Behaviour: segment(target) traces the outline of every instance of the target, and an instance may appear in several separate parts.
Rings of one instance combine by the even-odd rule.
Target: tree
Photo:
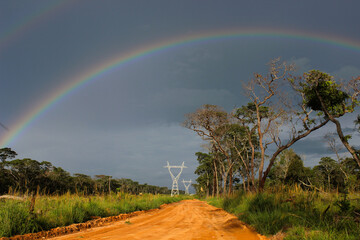
[[[242,144],[245,155],[248,160],[248,167],[244,162],[245,169],[248,173],[247,172],[248,177],[248,181],[251,181],[252,187],[255,191],[255,170],[259,165],[258,161],[256,164],[255,160],[258,159],[259,161],[259,151],[258,153],[259,145],[259,141],[258,136],[256,131],[257,129],[257,124],[255,124],[257,119],[257,111],[256,107],[254,103],[250,102],[245,106],[240,107],[242,108],[237,108],[233,111],[233,115],[238,121],[241,126],[244,133],[244,137],[238,139]],[[263,107],[260,107],[260,118],[265,117],[266,115],[267,108]]]
[[[226,194],[226,189],[228,176],[231,171],[234,164],[229,154],[228,144],[224,144],[223,140],[228,128],[230,121],[228,113],[216,105],[212,105],[206,104],[192,113],[186,114],[186,118],[184,122],[183,121],[183,126],[189,129],[194,131],[201,137],[205,140],[210,142],[212,150],[216,152],[214,160],[218,160],[221,170],[223,185],[223,193]],[[232,186],[229,184],[230,192]]]
[[[8,170],[4,168],[6,164],[5,164],[7,159],[11,159],[15,157],[18,154],[10,148],[1,148],[0,151],[0,193],[2,193],[6,192],[11,185],[10,181],[11,181],[10,177],[9,172]]]
[[[17,153],[10,148],[1,148],[0,151],[0,159],[2,163],[6,163],[4,162],[8,159],[12,159],[16,157],[17,155]]]
[[[257,135],[255,133],[254,126],[251,130],[247,125],[240,121],[241,122],[229,124],[227,131],[224,136],[224,142],[228,145],[229,153],[235,164],[235,168],[238,174],[240,174],[243,180],[244,191],[250,191],[250,185],[253,189],[255,186],[255,171],[258,167],[258,151],[259,146],[258,141]],[[237,111],[234,116],[239,116]],[[233,179],[229,176],[231,181]]]
[[[198,194],[203,194],[204,191],[206,191],[206,196],[209,196],[212,191],[215,187],[214,179],[215,173],[214,174],[215,169],[213,165],[214,161],[213,160],[213,156],[210,154],[199,152],[198,151],[195,155],[197,156],[197,161],[199,162],[199,166],[196,169],[194,173],[200,176],[196,179],[197,183],[198,183],[196,189]],[[214,196],[214,191],[213,194]]]
[[[75,192],[78,193],[82,192],[86,194],[88,194],[92,193],[96,191],[95,186],[95,181],[89,176],[84,174],[76,173],[75,173],[73,177],[74,186],[75,188]]]
[[[317,168],[320,172],[325,178],[326,179],[327,187],[328,191],[331,191],[332,187],[330,186],[333,184],[331,184],[335,178],[335,177],[339,172],[339,168],[337,162],[333,159],[329,157],[322,157],[320,161],[319,162],[319,166],[318,164]]]
[[[343,169],[347,174],[347,183],[348,189],[349,191],[353,191],[360,190],[360,167],[356,162],[353,158],[346,158],[342,160],[341,165]]]
[[[339,84],[337,84],[333,77],[327,74],[313,69],[304,75],[305,81],[302,86],[305,96],[305,103],[308,108],[318,111],[321,111],[325,117],[335,124],[337,133],[340,140],[360,167],[360,157],[355,148],[350,145],[348,141],[351,137],[350,135],[344,135],[340,121],[338,119],[346,114],[354,111],[355,107],[359,104],[358,99],[360,92],[360,77],[352,79],[347,86],[347,91],[343,90]]]
[[[104,175],[95,175],[96,179],[96,182],[98,191],[106,192],[110,193],[111,191],[111,180],[112,176]]]
[[[48,179],[49,180],[44,182],[43,181],[42,186],[47,188],[48,192],[52,194],[56,193],[57,194],[63,194],[69,191],[73,190],[73,184],[72,180],[73,180],[69,173],[60,167],[53,167],[51,171],[49,171],[46,175]]]
[[[40,162],[28,158],[23,159],[18,159],[6,162],[6,166],[8,169],[12,179],[16,185],[17,189],[22,192],[31,191],[36,191],[37,187],[42,185],[42,181],[46,180],[46,175],[48,171],[52,169],[52,164],[46,161]]]
[[[269,178],[275,180],[275,182],[280,182],[283,184],[292,184],[299,183],[302,181],[306,181],[306,169],[303,164],[301,157],[295,153],[293,149],[286,149],[278,156],[276,160],[272,169],[269,174]]]
[[[292,149],[288,149],[289,151],[284,155],[289,155],[291,156],[287,156],[291,159],[290,162],[288,169],[287,175],[285,179],[285,182],[289,184],[301,183],[299,182],[302,181],[306,181],[307,171],[307,170],[304,166],[304,164],[300,156],[295,153]]]
[[[249,120],[250,129],[255,127],[259,142],[260,154],[260,163],[258,173],[259,181],[258,191],[262,191],[265,185],[265,182],[270,171],[273,166],[278,155],[283,151],[290,147],[299,140],[306,137],[314,131],[324,126],[329,120],[318,116],[311,110],[306,109],[304,101],[305,94],[303,90],[303,85],[299,82],[300,78],[295,77],[290,74],[293,68],[285,63],[280,61],[280,59],[276,59],[270,62],[270,67],[268,75],[255,74],[248,84],[245,88],[251,101],[250,105],[252,112],[253,116],[250,117],[246,116],[245,121]],[[264,172],[266,154],[265,152],[271,144],[275,146],[275,151],[269,155],[269,163]],[[285,130],[288,134],[288,137],[281,133]],[[286,96],[283,92],[289,93]]]

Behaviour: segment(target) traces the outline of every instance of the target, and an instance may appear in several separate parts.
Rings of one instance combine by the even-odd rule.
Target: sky
[[[111,175],[115,178],[130,178],[141,183],[171,187],[172,181],[165,166],[167,161],[172,165],[180,165],[184,161],[186,166],[179,180],[194,180],[197,161],[195,155],[196,151],[205,151],[201,146],[205,143],[195,133],[181,126],[185,114],[193,112],[204,104],[216,104],[229,111],[248,102],[242,87],[256,72],[266,73],[268,61],[277,57],[297,65],[299,75],[308,70],[319,69],[344,80],[360,75],[360,22],[358,18],[359,0],[308,0],[298,1],[278,0],[232,1],[228,0],[216,1],[118,0],[1,0],[0,5],[0,122],[9,129],[0,128],[0,139],[3,147],[10,147],[18,153],[18,158],[30,158],[40,161],[47,161],[72,173],[81,173],[93,176],[99,174]],[[331,155],[322,136],[327,132],[333,131],[333,125],[328,127],[295,144],[293,149],[302,156],[307,166],[314,166],[321,157]],[[353,132],[355,114],[341,120],[349,132]],[[107,70],[74,87],[76,83],[86,79],[102,70]],[[225,32],[238,36],[211,38]],[[359,138],[355,134],[353,144]],[[109,67],[117,61],[117,66]]]

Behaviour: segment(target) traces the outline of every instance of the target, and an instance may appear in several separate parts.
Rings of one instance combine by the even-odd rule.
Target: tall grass
[[[280,232],[285,232],[286,239],[360,239],[360,198],[359,194],[352,194],[346,197],[338,194],[329,194],[305,191],[295,188],[275,192],[253,193],[247,194],[241,193],[221,200],[212,198],[208,199],[209,203],[215,206],[221,207],[225,210],[238,216],[239,219],[252,226],[260,233],[266,235],[274,235]]]
[[[36,196],[33,211],[31,208],[31,198],[24,201],[8,200],[0,201],[0,237],[9,237],[15,235],[36,232],[62,226],[66,226],[75,223],[81,223],[96,217],[105,217],[118,215],[124,213],[128,213],[141,210],[147,210],[157,208],[163,204],[179,201],[188,198],[187,196],[178,196],[172,197],[168,195],[158,195],[146,194],[139,196],[121,193],[117,194],[100,196],[83,196],[66,194],[61,196]]]

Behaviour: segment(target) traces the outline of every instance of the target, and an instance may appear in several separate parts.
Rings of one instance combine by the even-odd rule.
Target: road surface
[[[74,239],[147,239],[166,240],[205,239],[229,239],[264,240],[266,238],[249,229],[233,215],[230,214],[221,209],[211,206],[204,202],[197,200],[187,200],[176,203],[167,205],[158,210],[149,212],[124,220],[116,222],[106,226],[98,227],[85,230],[75,233],[52,238],[57,240]]]

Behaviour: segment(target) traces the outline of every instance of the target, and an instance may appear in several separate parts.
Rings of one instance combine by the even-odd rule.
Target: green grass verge
[[[100,217],[105,217],[118,215],[124,213],[128,213],[141,210],[147,210],[157,208],[161,205],[179,201],[185,199],[189,199],[189,196],[182,195],[178,196],[145,194],[141,196],[130,195],[126,194],[117,194],[102,196],[80,196],[67,194],[62,196],[38,196],[35,200],[35,204],[33,212],[30,211],[31,200],[22,201],[12,200],[4,200],[0,201],[0,237],[8,237],[20,234],[31,233],[58,227],[65,226],[75,223],[80,223],[91,219],[95,216]]]
[[[279,232],[284,232],[287,239],[312,239],[320,240],[341,239],[358,240],[360,235],[360,201],[359,194],[350,196],[353,200],[344,199],[344,197],[336,194],[320,194],[315,192],[297,191],[299,192],[289,191],[288,192],[245,194],[241,193],[235,196],[224,198],[211,198],[205,199],[211,204],[217,207],[220,207],[227,211],[236,215],[239,219],[252,226],[261,234],[269,236],[274,235]]]

